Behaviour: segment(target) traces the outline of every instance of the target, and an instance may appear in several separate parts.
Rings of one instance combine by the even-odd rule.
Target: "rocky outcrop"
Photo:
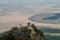
[[[34,24],[30,25],[30,23],[28,26],[24,26],[23,28],[23,26],[19,28],[15,27],[14,27],[10,30],[5,32],[2,38],[4,40],[45,40],[45,39],[44,35],[42,31],[38,30]]]

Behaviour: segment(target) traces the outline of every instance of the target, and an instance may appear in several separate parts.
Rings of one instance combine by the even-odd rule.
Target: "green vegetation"
[[[28,26],[20,27],[19,29],[18,27],[14,27],[10,30],[3,33],[2,37],[0,37],[0,40],[45,40],[45,38],[43,34],[43,32],[37,29],[36,26],[33,24],[30,25],[30,23],[28,23]],[[34,30],[34,32],[35,34],[32,33],[33,30]],[[32,29],[29,29],[30,26]],[[32,30],[32,29],[34,29]]]

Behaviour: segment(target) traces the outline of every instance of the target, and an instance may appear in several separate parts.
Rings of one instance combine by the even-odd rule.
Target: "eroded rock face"
[[[4,33],[3,38],[2,36],[3,40],[45,40],[45,38],[43,32],[37,29],[36,26],[32,25],[31,26],[27,26],[18,28],[17,27],[13,28],[10,30]],[[8,37],[9,37],[9,38],[8,39]]]

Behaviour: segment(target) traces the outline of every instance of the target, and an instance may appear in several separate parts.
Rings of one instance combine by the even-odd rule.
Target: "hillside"
[[[14,27],[10,30],[3,33],[2,37],[0,37],[0,40],[45,40],[44,33],[42,31],[38,30],[34,24],[31,24],[30,26],[29,22],[27,26],[21,26],[20,28],[16,27]]]

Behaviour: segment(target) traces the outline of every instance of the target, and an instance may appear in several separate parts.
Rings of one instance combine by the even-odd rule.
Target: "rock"
[[[18,27],[13,28],[10,30],[4,33],[3,38],[2,36],[3,40],[45,40],[45,38],[43,32],[37,29],[35,25],[31,25],[33,26],[28,26],[17,28]],[[9,38],[8,39],[8,37],[9,37]]]

